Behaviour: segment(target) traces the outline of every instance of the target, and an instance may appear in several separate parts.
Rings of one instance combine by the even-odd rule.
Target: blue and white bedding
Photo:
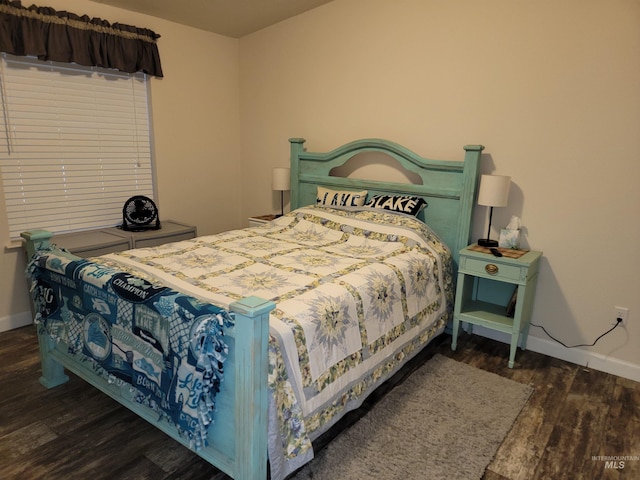
[[[248,295],[255,295],[274,301],[277,305],[270,318],[270,385],[269,455],[273,479],[282,478],[313,458],[311,442],[336,422],[343,413],[360,405],[368,393],[388,378],[434,336],[442,332],[452,312],[453,294],[451,256],[448,249],[428,226],[411,216],[365,208],[352,210],[312,206],[299,209],[263,226],[217,234],[151,248],[139,249],[100,257],[100,263],[130,272],[225,308],[232,302]]]
[[[196,448],[206,444],[208,428],[212,422],[216,398],[223,376],[223,364],[229,351],[223,337],[223,327],[232,321],[225,309],[203,303],[163,286],[157,286],[128,273],[75,257],[62,250],[39,251],[31,262],[28,270],[35,309],[35,323],[82,362],[87,362],[94,371],[108,382],[128,388],[133,399],[152,408],[177,427],[178,431]]]

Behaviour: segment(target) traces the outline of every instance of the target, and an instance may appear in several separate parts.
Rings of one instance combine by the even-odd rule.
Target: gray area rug
[[[397,480],[480,479],[533,390],[531,387],[467,365],[437,354],[381,400],[360,420],[333,440],[326,448],[319,452],[314,460],[301,469],[291,480]]]

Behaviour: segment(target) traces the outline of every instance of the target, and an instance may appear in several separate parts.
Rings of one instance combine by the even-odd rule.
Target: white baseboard
[[[2,332],[25,326],[32,324],[32,315],[30,311],[26,311],[15,315],[0,318],[0,332]]]
[[[597,370],[640,382],[640,365],[635,364],[589,351],[582,348],[566,348],[553,341],[529,335],[527,341],[527,349],[539,353]],[[2,332],[32,324],[32,313],[28,311],[16,315],[0,318],[0,332]],[[474,326],[473,332],[478,335],[505,343],[510,343],[510,335],[485,328],[481,326]]]
[[[554,341],[529,335],[527,339],[526,349],[596,370],[640,382],[640,365],[635,364],[600,354],[589,351],[583,348],[567,348]],[[481,326],[474,326],[473,333],[505,343],[510,343],[510,335],[484,328]],[[516,353],[516,362],[517,358],[518,353]]]

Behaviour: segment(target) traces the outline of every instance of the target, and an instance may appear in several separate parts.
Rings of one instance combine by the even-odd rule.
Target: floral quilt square
[[[395,266],[403,273],[405,285],[407,302],[407,316],[412,317],[424,310],[437,298],[436,282],[434,280],[434,261],[427,257],[424,252],[414,250],[407,253],[391,257],[386,259],[385,263]]]
[[[321,276],[325,276],[345,270],[361,262],[360,260],[332,254],[325,252],[312,249],[303,249],[269,259],[274,263],[291,268],[297,268]]]
[[[205,279],[203,283],[215,288],[220,292],[228,292],[232,294],[243,296],[254,295],[267,299],[274,299],[297,289],[301,289],[316,280],[314,277],[286,271],[264,264],[254,264],[245,268]]]
[[[285,233],[281,234],[273,234],[272,237],[291,241],[303,245],[319,247],[319,246],[326,245],[339,241],[343,236],[343,232],[339,230],[331,229],[304,219],[299,219],[299,221]]]
[[[249,231],[245,229],[240,230],[232,230],[223,232],[216,234],[204,236],[197,237],[196,241],[203,244],[216,244],[220,243],[224,241],[229,241],[235,239],[247,237],[251,235]]]
[[[312,382],[334,365],[362,348],[356,305],[353,297],[346,288],[333,284],[324,284],[313,290],[279,304],[279,309],[286,315],[294,318],[304,331]]]
[[[252,236],[247,237],[217,244],[217,247],[242,254],[250,255],[256,257],[265,257],[285,251],[299,248],[298,245],[280,240],[263,236]]]
[[[378,257],[389,255],[395,251],[404,247],[403,243],[397,242],[382,241],[354,235],[351,235],[345,242],[324,248],[324,250],[343,255],[350,256],[356,258],[367,258],[372,259]]]
[[[362,300],[364,322],[368,343],[371,344],[400,324],[405,320],[402,304],[404,299],[400,283],[393,269],[381,264],[373,264],[355,272],[345,275],[340,280],[352,285],[358,293]]]
[[[193,250],[188,250],[177,255],[173,256],[161,256],[154,259],[154,263],[159,265],[167,271],[180,272],[187,277],[192,278],[201,277],[216,272],[232,268],[248,261],[247,257],[225,253],[208,247],[204,246]]]

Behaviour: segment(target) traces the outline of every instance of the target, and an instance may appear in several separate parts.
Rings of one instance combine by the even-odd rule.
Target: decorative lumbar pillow
[[[420,211],[428,206],[427,202],[423,198],[415,196],[402,196],[380,195],[375,195],[367,202],[366,206],[381,209],[404,213],[416,216]]]
[[[318,186],[317,189],[317,205],[330,206],[363,206],[365,202],[368,191],[367,190],[359,191],[338,191]]]

